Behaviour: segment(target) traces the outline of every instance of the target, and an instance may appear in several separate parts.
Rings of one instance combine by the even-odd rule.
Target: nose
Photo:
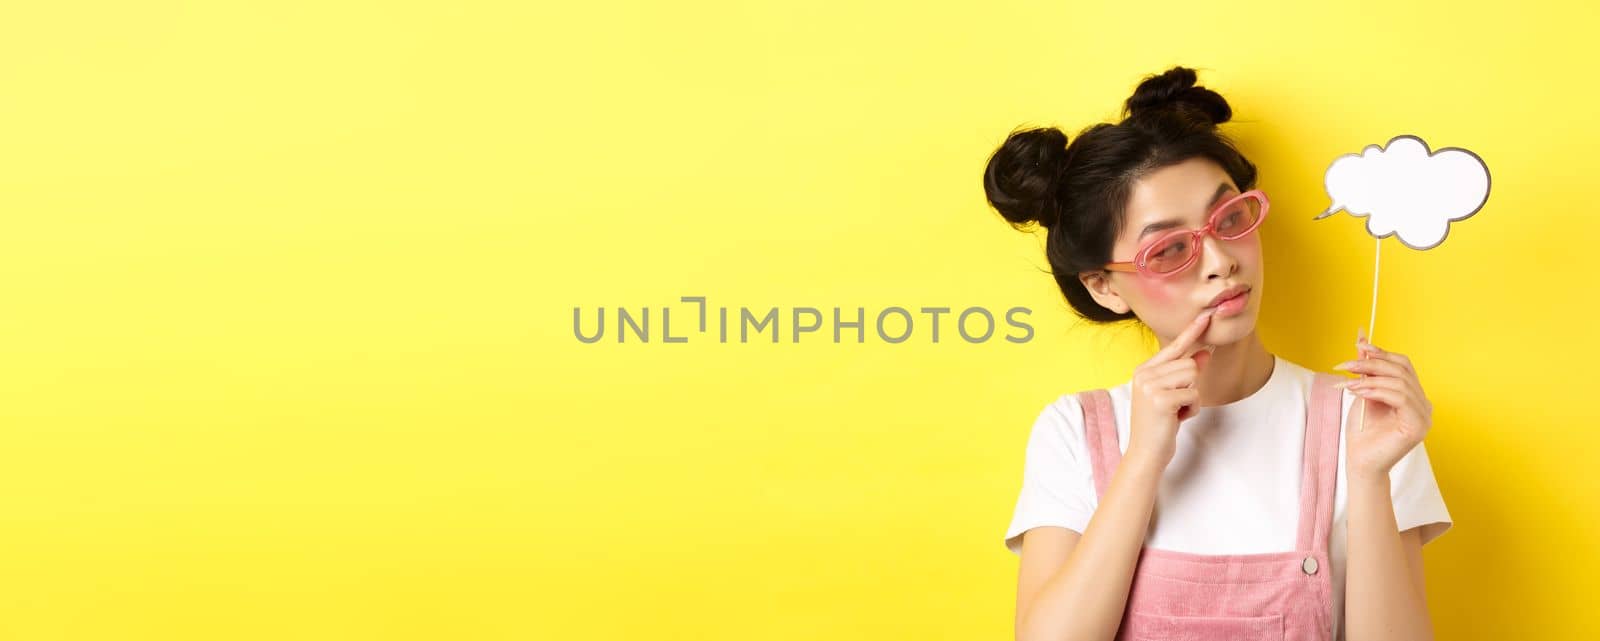
[[[1203,249],[1201,255],[1202,269],[1206,279],[1225,279],[1233,275],[1238,270],[1238,263],[1229,250],[1226,243],[1211,235],[1207,234],[1202,237]]]

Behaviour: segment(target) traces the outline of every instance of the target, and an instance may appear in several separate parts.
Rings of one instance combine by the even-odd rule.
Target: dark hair
[[[1032,222],[1047,229],[1045,252],[1053,275],[1070,306],[1083,318],[1096,322],[1109,323],[1136,318],[1132,311],[1119,314],[1096,303],[1078,277],[1079,272],[1099,270],[1111,259],[1111,248],[1124,223],[1122,214],[1133,183],[1153,170],[1195,157],[1206,157],[1218,163],[1242,192],[1255,188],[1256,169],[1216,127],[1232,118],[1231,108],[1220,94],[1197,85],[1195,70],[1178,65],[1158,75],[1146,76],[1124,104],[1122,123],[1099,123],[1083,129],[1069,146],[1067,136],[1056,127],[1014,129],[989,159],[983,178],[987,200],[1013,227],[1027,232]]]

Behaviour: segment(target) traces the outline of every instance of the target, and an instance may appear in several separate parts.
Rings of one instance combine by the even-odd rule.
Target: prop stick
[[[1370,343],[1375,329],[1376,309],[1378,299],[1379,269],[1381,253],[1382,239],[1376,238],[1373,285],[1373,293],[1368,328],[1366,332],[1366,340]],[[1360,415],[1358,427],[1358,432],[1364,431],[1364,411],[1366,404],[1362,398],[1363,402],[1359,403],[1359,409]],[[1369,353],[1363,352],[1360,357],[1366,359]]]
[[[1342,155],[1334,159],[1325,172],[1324,182],[1332,205],[1312,219],[1323,219],[1342,210],[1354,216],[1367,218],[1366,231],[1377,240],[1374,257],[1373,294],[1366,339],[1370,343],[1375,326],[1382,238],[1392,235],[1411,249],[1426,250],[1439,246],[1447,234],[1451,223],[1471,216],[1481,210],[1487,199],[1490,183],[1487,167],[1478,155],[1465,149],[1450,146],[1432,152],[1421,138],[1410,134],[1392,137],[1385,146],[1367,145],[1360,153]],[[1359,402],[1359,431],[1364,431],[1366,398]],[[1360,351],[1360,359],[1368,359],[1368,352]],[[1358,327],[1358,341],[1362,338]]]

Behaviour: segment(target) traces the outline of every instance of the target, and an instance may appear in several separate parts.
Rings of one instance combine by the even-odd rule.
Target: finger
[[[1396,363],[1415,374],[1415,370],[1409,358],[1403,354],[1382,349],[1372,344],[1364,338],[1357,341],[1358,353],[1364,358],[1380,359]]]
[[[1197,362],[1190,358],[1179,358],[1174,360],[1168,361],[1150,366],[1147,366],[1146,372],[1152,379],[1157,378],[1164,377],[1174,372],[1185,371],[1195,371]]]
[[[1389,376],[1376,376],[1353,381],[1347,387],[1354,393],[1359,393],[1365,390],[1380,390],[1397,395],[1396,398],[1408,406],[1418,407],[1422,404],[1418,402],[1421,397],[1415,390],[1402,379]]]
[[[1170,361],[1182,356],[1187,357],[1190,349],[1207,328],[1214,310],[1213,308],[1208,308],[1200,313],[1174,340],[1155,354],[1148,362],[1156,363]]]
[[[1385,375],[1406,378],[1410,378],[1412,373],[1399,364],[1392,361],[1374,358],[1344,361],[1333,368],[1335,369],[1371,375]]]
[[[1172,389],[1192,387],[1197,379],[1198,365],[1192,359],[1181,359],[1164,364],[1165,370],[1153,374],[1149,379],[1149,385],[1154,389]]]
[[[1411,397],[1403,392],[1388,387],[1364,387],[1350,390],[1358,396],[1369,401],[1374,401],[1390,407],[1400,416],[1403,422],[1420,428],[1428,426],[1427,413],[1418,408]]]
[[[1166,379],[1175,373],[1193,380],[1202,371],[1209,360],[1214,354],[1215,346],[1211,345],[1206,345],[1199,348],[1187,357],[1181,357],[1174,360],[1159,364],[1149,369],[1147,375],[1151,381]]]
[[[1359,379],[1349,379],[1339,382],[1334,386],[1355,390],[1365,388],[1375,388],[1388,389],[1407,394],[1411,394],[1411,389],[1403,379],[1388,375],[1374,375]]]
[[[1397,392],[1388,388],[1365,387],[1349,389],[1353,394],[1368,401],[1378,403],[1394,409],[1403,406],[1405,402],[1402,396]]]
[[[1364,381],[1379,377],[1392,377],[1398,379],[1420,396],[1421,392],[1420,382],[1415,379],[1414,373],[1391,361],[1375,359],[1365,359],[1354,361],[1347,361],[1336,366],[1335,369],[1345,370],[1363,375],[1361,379],[1346,379],[1354,381]]]
[[[1191,356],[1192,360],[1196,363],[1197,369],[1197,373],[1204,370],[1205,366],[1209,361],[1214,352],[1214,347],[1209,347],[1195,352]]]
[[[1174,389],[1164,390],[1157,394],[1156,398],[1162,407],[1170,411],[1183,412],[1187,406],[1192,409],[1198,408],[1198,391],[1191,388]],[[1192,411],[1187,415],[1193,415]]]

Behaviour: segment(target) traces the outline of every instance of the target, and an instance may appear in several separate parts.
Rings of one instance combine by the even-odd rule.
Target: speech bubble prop
[[[1430,152],[1425,141],[1411,134],[1393,137],[1384,148],[1369,144],[1361,153],[1341,155],[1332,162],[1325,174],[1325,187],[1333,203],[1314,219],[1322,219],[1342,209],[1354,216],[1368,216],[1367,232],[1377,238],[1393,235],[1404,245],[1419,250],[1431,249],[1442,243],[1452,222],[1470,217],[1481,209],[1488,196],[1490,183],[1487,167],[1478,155],[1468,150],[1452,147]]]
[[[1325,188],[1332,202],[1327,210],[1312,218],[1318,220],[1343,210],[1354,216],[1368,217],[1366,229],[1376,240],[1371,310],[1366,338],[1370,341],[1375,327],[1382,239],[1391,235],[1412,249],[1425,250],[1440,246],[1448,234],[1451,223],[1475,215],[1487,201],[1490,184],[1489,171],[1480,156],[1466,149],[1449,147],[1430,152],[1426,142],[1413,134],[1392,137],[1385,146],[1368,145],[1358,154],[1343,154],[1332,161],[1325,174]],[[1364,430],[1364,402],[1358,404],[1362,412],[1360,428]]]

